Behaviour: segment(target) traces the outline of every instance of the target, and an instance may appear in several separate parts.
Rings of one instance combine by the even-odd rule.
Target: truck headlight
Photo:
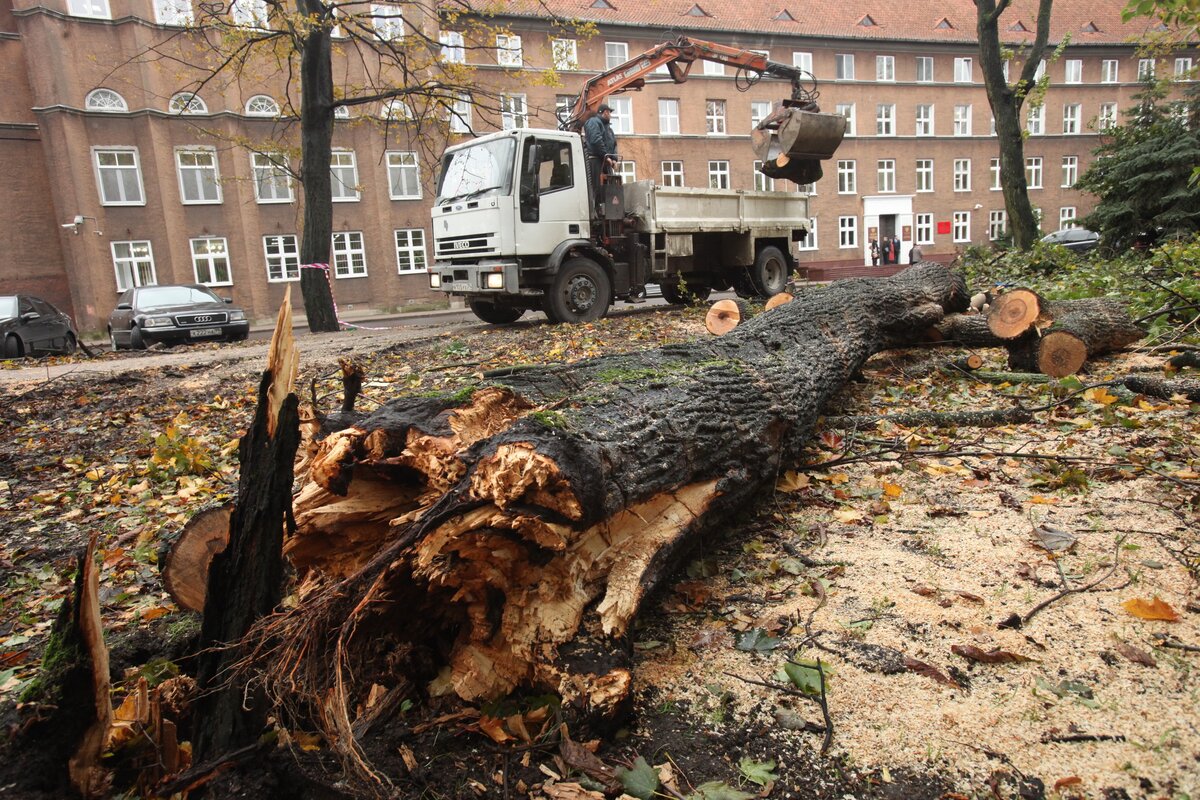
[[[145,327],[163,327],[173,325],[173,320],[169,317],[160,316],[156,317],[147,317],[142,324]]]
[[[434,272],[429,274],[429,282],[430,288],[437,289],[441,287],[441,277],[439,273]]]
[[[504,289],[504,277],[503,273],[488,273],[486,276],[486,288],[491,289]]]

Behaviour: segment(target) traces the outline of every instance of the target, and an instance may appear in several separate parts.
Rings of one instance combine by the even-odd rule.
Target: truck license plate
[[[198,329],[193,329],[189,331],[189,336],[195,338],[210,336],[216,336],[221,334],[221,328],[200,328]]]
[[[463,282],[459,281],[451,284],[451,291],[460,291],[464,292],[469,290],[469,285],[467,282]]]

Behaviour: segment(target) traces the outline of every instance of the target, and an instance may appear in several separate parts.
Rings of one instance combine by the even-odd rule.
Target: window
[[[265,0],[234,0],[229,9],[233,24],[244,27],[266,28],[268,23],[269,11]]]
[[[118,293],[136,287],[153,285],[157,284],[151,241],[113,241],[111,245]]]
[[[1011,62],[1008,60],[1004,60],[1002,63],[1002,74],[1004,79],[1006,83],[1010,81],[1010,66]]]
[[[675,187],[684,187],[683,161],[662,161],[661,166],[662,186]]]
[[[1119,61],[1115,59],[1104,59],[1102,62],[1101,79],[1103,83],[1117,83],[1119,72]]]
[[[818,221],[815,216],[809,219],[810,225],[810,229],[804,239],[797,243],[797,250],[810,251],[818,250]]]
[[[264,95],[255,95],[246,102],[245,113],[252,116],[275,117],[280,116],[280,108],[277,102],[271,97]]]
[[[1143,58],[1138,61],[1137,81],[1142,82],[1155,78],[1155,59],[1151,58]]]
[[[111,15],[108,0],[69,0],[68,7],[69,14],[76,16],[109,19]]]
[[[1116,126],[1117,122],[1117,103],[1103,103],[1100,107],[1097,124],[1098,130],[1103,131]]]
[[[154,0],[154,4],[156,20],[160,25],[185,26],[191,23],[193,19],[192,9],[190,0]]]
[[[750,108],[751,126],[751,130],[755,129],[761,121],[771,113],[772,103],[768,101],[751,101]]]
[[[709,135],[724,135],[727,133],[726,124],[726,101],[710,99],[706,101],[706,133]]]
[[[883,82],[895,82],[895,61],[894,56],[888,55],[878,55],[876,58],[876,81]]]
[[[920,213],[915,216],[915,236],[917,244],[933,244],[933,215],[930,213]]]
[[[193,268],[196,283],[211,286],[227,286],[232,284],[226,238],[195,238],[190,240]]]
[[[1058,230],[1076,227],[1076,207],[1060,207]]]
[[[972,77],[973,59],[968,57],[958,57],[954,59],[954,81],[957,83],[971,83],[973,79]]]
[[[957,211],[953,212],[952,223],[952,240],[956,243],[966,243],[970,241],[970,220],[971,214],[967,211]]]
[[[1174,62],[1174,77],[1178,80],[1190,80],[1193,66],[1193,60],[1189,57],[1177,57]]]
[[[571,95],[556,95],[555,104],[555,119],[560,121],[568,117],[575,105],[577,98]]]
[[[989,136],[996,136],[996,122],[994,114],[990,114],[989,117]]]
[[[606,69],[613,69],[628,61],[628,44],[624,42],[605,42]]]
[[[1040,81],[1046,74],[1046,63],[1045,59],[1041,59],[1034,73],[1034,81]]]
[[[1045,105],[1030,106],[1027,117],[1027,132],[1032,136],[1044,134],[1045,130],[1044,120],[1045,120]]]
[[[335,151],[331,152],[331,197],[333,202],[348,202],[360,200],[355,154],[353,151]]]
[[[709,187],[716,189],[726,189],[730,188],[730,169],[728,161],[720,160],[710,160],[708,163]]]
[[[856,115],[854,102],[847,104],[836,104],[836,113],[845,117],[847,121],[845,136],[856,136]]]
[[[1082,60],[1078,59],[1066,59],[1064,66],[1064,83],[1071,84],[1077,84],[1082,83]]]
[[[334,119],[350,119],[350,111],[348,106],[342,105],[334,106]]]
[[[202,99],[196,94],[186,92],[177,94],[170,99],[168,109],[171,113],[180,114],[207,114],[207,108]]]
[[[111,113],[125,112],[129,109],[123,97],[113,90],[101,88],[92,91],[85,97],[85,108],[90,111],[97,111]]]
[[[461,64],[466,62],[464,40],[463,33],[455,31],[443,31],[439,33],[440,51],[441,58],[444,62]]]
[[[425,245],[425,231],[419,228],[414,229],[400,229],[394,231],[398,273],[419,272],[425,270],[427,265]]]
[[[915,134],[918,136],[934,136],[934,106],[931,104],[920,104],[916,106],[916,113]]]
[[[1001,238],[1005,235],[1007,227],[1007,215],[1006,210],[991,210],[989,213],[988,236],[990,241],[995,241]]]
[[[291,178],[287,168],[288,162],[286,155],[278,154],[271,155],[259,153],[251,154],[256,199],[258,203],[286,203],[292,201],[292,191]]]
[[[1029,157],[1025,159],[1027,184],[1027,188],[1032,189],[1038,189],[1043,188],[1043,159],[1040,157]]]
[[[497,34],[496,38],[497,56],[497,65],[504,67],[516,68],[523,66],[523,56],[521,36]]]
[[[422,195],[420,183],[417,156],[416,152],[400,151],[388,151],[386,155],[386,159],[390,198],[394,200],[413,199],[420,199]]]
[[[1001,167],[999,158],[992,158],[990,162],[990,167],[991,181],[990,190],[994,191],[998,191],[1002,190],[1001,177]]]
[[[793,54],[793,66],[805,71],[811,75],[814,74],[813,67],[813,57],[811,52],[794,51]]]
[[[472,105],[469,98],[460,94],[452,103],[447,110],[449,126],[449,130],[454,133],[466,134],[471,133]]]
[[[922,56],[918,56],[915,60],[915,81],[923,83],[928,83],[933,82],[933,65],[934,61],[932,57]]]
[[[795,184],[795,191],[804,194],[811,196],[817,196],[817,189],[815,181],[805,184]]]
[[[362,232],[334,232],[332,239],[332,248],[333,270],[335,278],[363,277],[367,275]]]
[[[383,41],[394,41],[405,37],[405,29],[401,6],[396,5],[381,4],[372,4],[371,9],[372,23],[376,36]]]
[[[705,60],[703,63],[702,74],[708,76],[723,76],[725,73],[725,67],[722,63]]]
[[[502,130],[512,130],[518,128],[528,127],[527,97],[523,94],[515,94],[513,95],[501,95],[501,114]]]
[[[577,48],[577,42],[573,39],[556,39],[551,39],[551,51],[554,68],[558,70],[573,70],[578,69]]]
[[[398,98],[394,98],[384,102],[381,108],[381,117],[386,121],[408,120],[412,120],[412,112],[408,105],[402,100]]]
[[[1062,172],[1063,174],[1061,187],[1065,188],[1073,188],[1078,178],[1078,156],[1064,156],[1062,159]]]
[[[853,80],[855,76],[854,65],[854,54],[835,54],[835,78],[838,80]]]
[[[1078,134],[1080,131],[1081,113],[1081,104],[1065,104],[1063,108],[1063,134]]]
[[[764,162],[759,160],[753,161],[753,170],[754,190],[759,191],[775,191],[775,180],[767,176],[760,171]]]
[[[857,217],[853,216],[839,216],[838,220],[839,230],[839,248],[853,248],[857,247]]]
[[[611,124],[615,134],[630,134],[634,132],[632,110],[632,99],[627,97],[620,97],[616,98],[609,98],[608,103],[612,107]]]
[[[672,98],[658,99],[660,134],[680,134],[679,100]]]
[[[916,192],[933,192],[933,187],[934,161],[930,159],[918,159],[916,162]]]
[[[895,136],[895,120],[896,106],[893,104],[877,104],[876,136]]]
[[[101,204],[107,206],[144,205],[145,201],[137,148],[106,149],[93,148]]]
[[[629,160],[618,161],[614,169],[614,174],[621,178],[622,183],[631,183],[636,181],[636,162]]]
[[[268,282],[299,281],[299,261],[297,236],[293,235],[269,235],[263,237],[268,277]]]
[[[215,151],[208,148],[203,149],[178,149],[175,152],[182,204],[218,204],[222,202],[222,196]]]
[[[956,105],[954,108],[953,123],[954,127],[953,134],[956,136],[970,136],[972,131],[972,105],[968,104],[964,105]]]
[[[953,162],[953,189],[957,192],[969,192],[971,189],[971,159],[955,159]]]
[[[882,159],[877,162],[877,190],[881,193],[894,193],[896,189],[895,181],[896,175],[895,161],[892,159]]]
[[[837,162],[838,190],[838,194],[854,194],[857,192],[856,181],[856,160],[840,160]]]

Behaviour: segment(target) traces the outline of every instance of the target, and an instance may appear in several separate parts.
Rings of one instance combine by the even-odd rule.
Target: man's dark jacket
[[[609,121],[605,120],[602,115],[596,114],[588,119],[584,126],[584,140],[585,150],[588,155],[601,159],[606,155],[615,155],[617,151],[616,136]]]

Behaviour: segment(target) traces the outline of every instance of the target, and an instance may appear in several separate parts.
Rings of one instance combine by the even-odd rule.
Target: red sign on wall
[[[937,234],[950,234],[952,229],[952,225],[950,221],[938,221],[936,227]]]

